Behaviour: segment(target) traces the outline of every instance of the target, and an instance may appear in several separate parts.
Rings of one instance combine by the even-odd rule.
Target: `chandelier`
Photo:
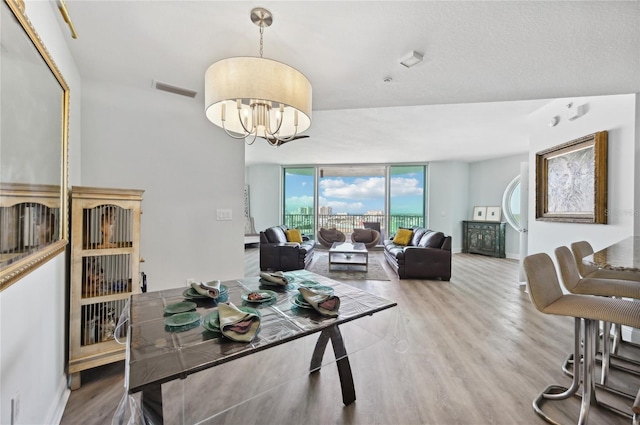
[[[254,8],[250,15],[252,22],[260,28],[260,57],[234,57],[221,60],[211,65],[205,73],[205,110],[207,118],[216,125],[222,128],[231,138],[244,139],[250,145],[254,143],[257,137],[263,138],[270,144],[274,146],[305,136],[297,136],[311,126],[312,89],[309,80],[299,71],[281,62],[263,58],[263,29],[270,26],[273,21],[272,13],[263,8]]]

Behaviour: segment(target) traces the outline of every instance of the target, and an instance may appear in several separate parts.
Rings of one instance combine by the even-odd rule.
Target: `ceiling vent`
[[[192,90],[179,87],[171,85],[161,82],[153,80],[153,87],[158,90],[165,91],[171,93],[193,98],[197,95],[197,92]]]

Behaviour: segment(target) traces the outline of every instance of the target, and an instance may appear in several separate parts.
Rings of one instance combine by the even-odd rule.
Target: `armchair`
[[[351,241],[355,243],[358,242],[363,243],[367,249],[371,249],[377,246],[380,240],[380,233],[373,229],[368,228],[362,229],[356,228],[351,235]]]
[[[335,242],[346,242],[346,237],[344,233],[334,228],[326,229],[328,228],[321,228],[318,232],[318,240],[320,244],[327,248],[331,248],[332,244]]]

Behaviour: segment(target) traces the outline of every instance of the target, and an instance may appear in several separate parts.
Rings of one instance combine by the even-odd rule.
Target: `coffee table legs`
[[[337,325],[335,325],[321,331],[321,333],[316,344],[313,354],[310,367],[310,374],[320,370],[325,350],[329,339],[331,340],[336,360],[340,380],[343,399],[343,403],[346,405],[353,403],[356,399],[354,383],[349,361],[341,333]]]

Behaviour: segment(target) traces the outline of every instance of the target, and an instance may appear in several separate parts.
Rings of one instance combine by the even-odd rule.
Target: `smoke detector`
[[[406,67],[407,68],[414,66],[423,61],[423,55],[415,51],[412,51],[406,55],[400,60],[400,64]]]

